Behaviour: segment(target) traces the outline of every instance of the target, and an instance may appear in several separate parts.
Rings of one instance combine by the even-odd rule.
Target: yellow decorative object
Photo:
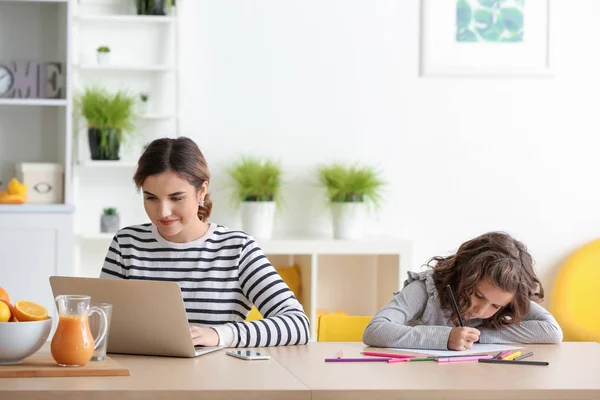
[[[262,314],[261,314],[255,306],[253,306],[248,314],[246,318],[246,321],[250,321],[259,320],[263,318]]]
[[[322,342],[362,342],[362,336],[365,329],[371,320],[372,316],[354,316],[335,314],[323,314],[318,319],[317,341]]]
[[[550,303],[550,310],[562,328],[565,341],[593,341],[600,342],[600,291],[597,286],[600,281],[600,240],[596,240],[583,246],[570,255],[561,268],[552,288]]]
[[[19,182],[16,178],[12,178],[9,183],[7,187],[7,191],[0,192],[0,204],[21,204],[27,202],[27,185]]]
[[[294,294],[297,299],[300,299],[301,284],[300,269],[298,265],[294,265],[290,266],[280,267],[275,268],[278,273]],[[263,317],[256,307],[252,307],[252,308],[247,316],[246,321],[250,321],[262,319]]]
[[[283,267],[278,267],[275,269],[294,294],[297,299],[300,299],[301,291],[301,281],[300,270],[299,266],[294,264],[295,265]]]

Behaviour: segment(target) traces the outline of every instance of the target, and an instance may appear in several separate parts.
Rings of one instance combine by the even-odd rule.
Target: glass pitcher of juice
[[[51,353],[56,362],[61,366],[82,366],[88,363],[93,355],[96,345],[101,343],[107,332],[107,317],[103,310],[97,307],[90,307],[90,296],[78,295],[59,295],[55,299],[59,315],[59,322],[55,333],[51,342]],[[93,313],[100,313],[100,327],[98,337],[94,340],[89,325],[88,316]]]

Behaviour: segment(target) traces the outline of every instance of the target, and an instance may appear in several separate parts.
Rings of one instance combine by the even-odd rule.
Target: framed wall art
[[[550,43],[551,37],[551,0],[421,0],[421,76],[552,76],[552,68]]]

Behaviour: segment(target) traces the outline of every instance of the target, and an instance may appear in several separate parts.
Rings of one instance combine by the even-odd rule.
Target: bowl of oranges
[[[48,316],[48,312],[46,308],[36,303],[28,301],[21,300],[11,303],[8,293],[0,287],[0,365],[11,364],[18,364],[24,359],[32,355],[40,349],[47,340],[52,328],[52,319]]]

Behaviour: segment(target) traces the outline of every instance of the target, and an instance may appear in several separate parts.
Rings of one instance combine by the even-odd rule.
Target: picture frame
[[[463,76],[552,77],[554,72],[553,52],[550,45],[552,37],[551,22],[551,0],[421,0],[421,17],[420,76]]]

